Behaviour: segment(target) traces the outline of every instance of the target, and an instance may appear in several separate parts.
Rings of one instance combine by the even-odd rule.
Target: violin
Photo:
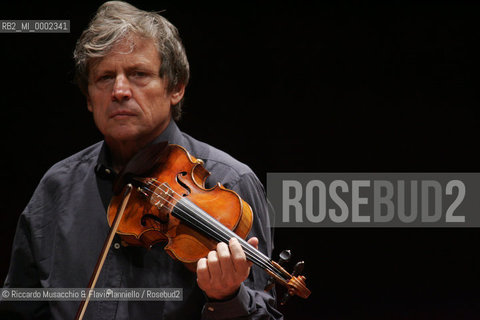
[[[237,193],[224,187],[219,182],[214,188],[206,189],[205,182],[210,173],[203,166],[203,161],[194,157],[182,147],[164,142],[146,147],[134,156],[118,176],[114,184],[114,194],[107,211],[107,217],[111,229],[89,285],[90,289],[94,287],[100,269],[103,264],[102,257],[103,251],[107,251],[115,234],[120,235],[123,245],[140,246],[150,248],[158,242],[168,241],[164,249],[173,259],[181,261],[190,271],[195,271],[197,260],[207,256],[209,251],[214,250],[218,242],[227,242],[233,237],[238,240],[245,253],[247,259],[267,272],[273,280],[286,287],[289,296],[296,295],[307,299],[311,292],[306,286],[304,276],[289,273],[279,264],[245,241],[253,222],[253,213],[251,208]]]

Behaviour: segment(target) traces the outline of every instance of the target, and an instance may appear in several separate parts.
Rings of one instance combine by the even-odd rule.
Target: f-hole
[[[166,216],[166,220],[151,214],[146,214],[142,216],[141,221],[141,225],[145,227],[146,225],[146,218],[151,219],[158,222],[162,224],[164,224],[168,222],[168,215]]]
[[[184,197],[188,196],[191,192],[191,189],[179,178],[182,176],[186,176],[187,174],[187,172],[183,171],[176,175],[176,180],[186,191],[187,192],[182,195]]]

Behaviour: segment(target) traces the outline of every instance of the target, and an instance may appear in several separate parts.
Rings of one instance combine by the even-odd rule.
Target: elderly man
[[[249,242],[267,255],[271,254],[272,245],[264,190],[257,178],[249,168],[226,154],[181,132],[174,121],[179,119],[185,90],[189,77],[189,68],[184,49],[175,27],[160,15],[139,10],[127,3],[112,1],[102,5],[77,43],[75,55],[78,83],[87,100],[87,105],[104,140],[54,165],[44,176],[25,210],[20,217],[14,242],[11,263],[4,287],[82,288],[86,286],[109,228],[106,218],[106,210],[112,196],[112,184],[117,174],[139,150],[149,144],[164,141],[182,146],[196,157],[205,161],[205,168],[212,173],[207,180],[207,187],[219,183],[235,191],[253,208],[254,216]],[[198,261],[196,273],[189,272],[181,263],[170,258],[159,244],[149,250],[139,247],[123,246],[118,235],[109,252],[96,287],[111,288],[183,288],[183,301],[91,301],[85,314],[85,319],[247,319],[282,318],[281,314],[274,309],[274,298],[262,290],[267,280],[265,273],[246,260],[244,252],[236,239],[220,244],[204,258]],[[79,306],[77,301],[35,301],[12,304],[8,307],[29,319],[73,319]]]

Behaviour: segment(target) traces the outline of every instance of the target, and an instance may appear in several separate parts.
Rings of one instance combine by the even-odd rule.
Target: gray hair
[[[83,93],[88,96],[88,72],[92,59],[106,57],[115,45],[133,35],[153,40],[159,53],[161,64],[159,76],[167,80],[167,92],[171,92],[181,85],[187,86],[189,79],[189,64],[177,28],[166,19],[157,13],[140,10],[130,4],[119,1],[109,1],[100,6],[87,28],[82,34],[76,44],[74,55],[76,71],[75,80]],[[172,108],[172,116],[176,121],[180,118],[184,98]]]

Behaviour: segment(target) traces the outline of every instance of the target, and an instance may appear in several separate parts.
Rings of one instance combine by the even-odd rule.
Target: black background
[[[147,10],[165,10],[163,15],[180,29],[191,65],[191,81],[187,89],[185,113],[179,124],[182,130],[227,152],[250,166],[265,184],[267,172],[478,172],[480,164],[477,140],[480,130],[478,103],[478,17],[480,5],[472,1],[325,1],[318,4],[299,2],[265,3],[241,2],[229,3],[134,1],[134,5]],[[477,229],[373,228],[322,228],[292,229],[275,229],[275,256],[282,249],[292,249],[295,260],[306,260],[307,285],[314,291],[308,300],[294,299],[282,310],[289,319],[477,319],[480,313],[479,280],[479,233]],[[13,5],[0,7],[0,19],[70,19],[71,34],[0,34],[0,103],[2,116],[1,135],[2,160],[1,165],[1,250],[0,279],[6,277],[16,222],[42,176],[51,165],[101,139],[86,108],[85,100],[73,83],[72,51],[76,40],[101,2],[52,4],[16,1]]]

